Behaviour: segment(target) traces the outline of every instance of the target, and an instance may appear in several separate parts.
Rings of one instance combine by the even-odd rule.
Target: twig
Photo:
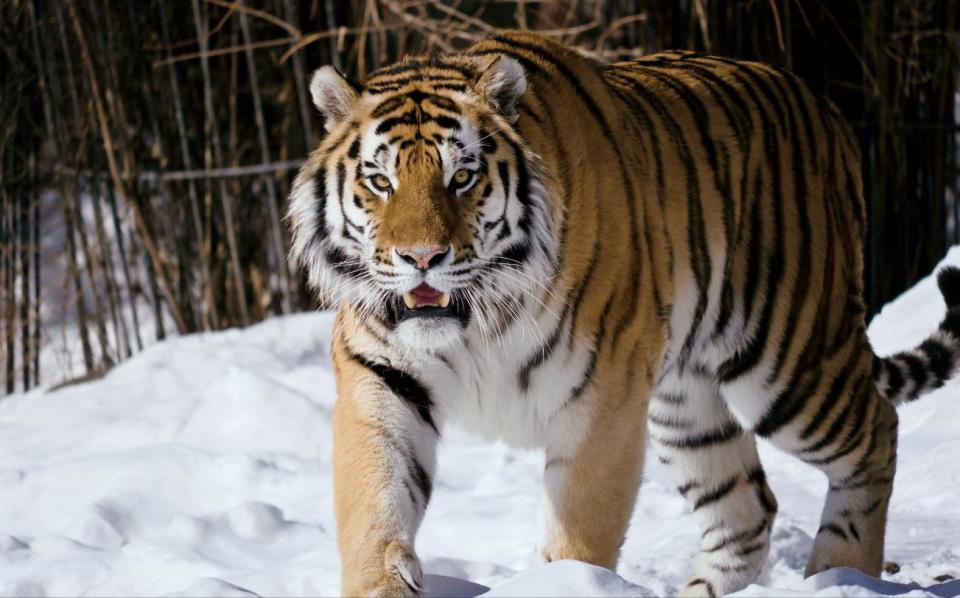
[[[239,0],[233,2],[229,2],[225,0],[204,0],[205,2],[230,9],[231,12],[236,11],[258,18],[273,24],[285,30],[293,37],[301,37],[301,31],[278,17],[269,13],[246,6]]]

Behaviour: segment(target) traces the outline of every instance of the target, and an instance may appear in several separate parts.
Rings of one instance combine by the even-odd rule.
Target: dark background
[[[245,3],[225,0],[0,0],[0,393],[102,374],[120,361],[165,335],[248,325],[269,316],[317,307],[299,272],[287,270],[283,203],[296,168],[322,131],[305,89],[311,70],[331,63],[358,77],[407,53],[455,51],[479,40],[496,28],[532,28],[607,59],[621,59],[667,48],[696,49],[732,57],[758,59],[790,69],[839,106],[860,138],[868,216],[866,287],[872,312],[927,273],[958,238],[957,105],[958,3],[947,0],[574,0],[568,1],[502,0],[487,2],[444,0],[271,0]]]

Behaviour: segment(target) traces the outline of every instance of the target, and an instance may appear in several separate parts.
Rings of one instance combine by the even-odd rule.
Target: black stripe
[[[686,586],[691,587],[701,585],[705,586],[706,591],[711,598],[716,597],[716,593],[711,583],[708,581],[701,578],[696,578],[687,582]]]
[[[853,384],[849,392],[837,396],[835,400],[843,406],[842,410],[836,417],[824,435],[818,441],[811,445],[802,449],[802,453],[810,453],[817,452],[831,445],[839,435],[848,419],[851,412],[855,406],[863,409],[863,404],[867,402],[861,399],[860,392],[866,382],[866,378],[862,376],[856,380],[852,380]]]
[[[397,126],[402,125],[412,125],[416,124],[416,110],[411,110],[398,116],[387,118],[380,122],[375,130],[375,134],[380,135],[388,132]]]
[[[731,573],[747,571],[753,567],[753,565],[748,563],[743,563],[735,565],[727,565],[714,563],[710,563],[710,567],[722,573]]]
[[[861,514],[865,516],[869,516],[878,509],[883,502],[883,499],[876,499],[866,507],[861,510]]]
[[[316,212],[318,223],[315,233],[317,241],[323,241],[329,235],[326,218],[327,193],[326,184],[326,172],[325,168],[322,164],[314,175],[314,193],[317,204],[316,208]]]
[[[422,383],[410,374],[386,364],[375,362],[357,354],[351,354],[350,358],[379,377],[386,387],[405,402],[420,418],[426,424],[436,433],[440,433],[432,415],[433,402],[428,391]]]
[[[338,199],[341,214],[344,220],[342,233],[344,237],[350,237],[349,233],[347,229],[347,224],[348,220],[346,214],[344,206],[345,185],[346,173],[345,164],[341,161],[337,163],[336,172],[336,179]]]
[[[918,348],[926,357],[928,371],[934,377],[931,386],[935,388],[941,386],[950,375],[953,366],[952,361],[952,351],[935,338],[929,338],[922,343]]]
[[[503,220],[504,226],[496,241],[501,240],[510,234],[510,228],[506,218],[511,196],[511,182],[508,162],[502,160],[497,163],[497,172],[500,179],[504,195],[504,202],[503,211],[498,220]]]
[[[833,534],[841,538],[846,541],[848,538],[847,533],[838,525],[834,523],[824,523],[818,530],[817,535],[824,532],[828,532]]]
[[[527,165],[526,157],[521,146],[508,136],[504,136],[507,142],[513,150],[515,159],[515,166],[517,177],[515,196],[522,206],[520,218],[517,223],[521,231],[528,233],[530,229],[532,218],[532,203],[530,195],[530,177]],[[503,177],[502,171],[500,176]]]
[[[850,534],[858,541],[860,541],[860,535],[857,528],[854,523],[855,522],[849,522],[848,527]]]
[[[414,493],[413,487],[410,484],[408,480],[404,479],[403,482],[404,486],[407,491],[408,497],[412,505],[416,505],[418,501]]]
[[[776,500],[769,488],[766,482],[765,472],[759,466],[749,472],[747,478],[748,482],[755,486],[757,498],[761,505],[768,514],[773,514],[777,512],[777,507]]]
[[[558,411],[564,409],[572,403],[578,401],[586,388],[592,381],[598,361],[601,346],[606,332],[607,318],[610,312],[610,307],[616,295],[615,291],[607,300],[601,313],[597,334],[594,340],[595,346],[591,351],[588,363],[583,373],[581,381],[571,392],[568,398]]]
[[[422,465],[415,455],[411,454],[409,462],[411,471],[410,472],[411,477],[414,481],[424,499],[424,506],[428,503],[432,494],[432,481]]]
[[[808,464],[819,467],[832,463],[848,455],[861,445],[864,438],[864,431],[854,432],[855,436],[844,445],[836,452],[828,456],[821,459],[808,459],[804,458],[803,461]]]
[[[722,427],[711,431],[679,439],[672,439],[656,438],[657,442],[665,446],[678,449],[697,449],[729,441],[740,436],[743,431],[738,424],[734,422],[730,422]]]
[[[769,437],[781,429],[802,412],[815,392],[819,382],[818,371],[804,372],[803,376],[797,375],[790,379],[787,387],[778,394],[754,428],[754,432],[761,437]]]
[[[566,298],[568,304],[570,304],[569,297],[573,296],[571,311],[571,326],[569,327],[568,344],[568,350],[573,350],[574,344],[576,339],[575,330],[581,304],[595,272],[597,263],[597,257],[599,253],[600,241],[600,236],[599,231],[595,231],[595,237],[586,272],[579,282],[577,286],[571,287],[570,292]]]
[[[530,379],[534,370],[548,360],[552,355],[558,344],[569,315],[569,306],[565,305],[559,321],[548,339],[536,349],[523,365],[518,372],[518,386],[524,393],[529,389]]]
[[[682,393],[676,392],[660,392],[653,395],[654,399],[662,401],[669,404],[680,405],[685,403],[686,397]]]
[[[859,364],[862,357],[861,349],[859,343],[854,343],[849,346],[849,353],[846,361],[833,380],[827,393],[824,393],[822,399],[818,405],[810,421],[800,434],[800,440],[806,440],[815,434],[826,421],[835,408],[843,404],[841,400],[842,394],[851,380],[853,373]]]
[[[436,107],[456,115],[463,114],[459,106],[455,101],[444,96],[432,94],[425,94],[425,99]]]
[[[695,511],[703,507],[719,501],[731,493],[738,483],[740,477],[739,474],[734,476],[713,490],[699,497],[695,502],[692,509]]]
[[[325,256],[328,263],[337,273],[350,278],[355,278],[366,274],[366,269],[359,263],[357,259],[345,254],[341,248],[337,247],[332,247],[326,251]]]
[[[393,82],[387,82],[375,85],[368,85],[364,90],[371,95],[377,95],[398,92],[411,84],[424,84],[429,85],[432,90],[437,91],[443,90],[448,91],[463,92],[468,90],[468,85],[464,83],[460,80],[446,77],[433,77],[429,78],[411,77],[402,79],[398,79]]]
[[[397,96],[393,96],[386,99],[376,106],[370,115],[371,118],[378,119],[402,107],[406,102],[406,98],[402,94]]]
[[[766,480],[766,476],[764,470],[758,467],[749,471],[747,477],[747,481],[752,484],[756,484],[760,485],[765,484]]]
[[[819,460],[807,462],[817,466],[829,464],[845,456],[862,445],[865,433],[869,435],[869,442],[852,469],[852,472],[840,481],[848,481],[868,472],[870,460],[874,457],[874,453],[881,431],[878,427],[878,422],[881,412],[876,402],[865,400],[873,395],[867,394],[859,403],[849,432],[838,450],[829,456]],[[864,426],[867,419],[867,407],[873,405],[873,415],[869,427]],[[896,429],[894,428],[892,437],[896,438]],[[895,458],[895,448],[892,452]]]
[[[348,157],[351,159],[356,159],[359,155],[360,148],[361,142],[359,134],[353,141],[348,151]]]
[[[338,201],[343,220],[343,224],[341,232],[342,236],[347,239],[359,244],[360,242],[350,231],[350,227],[362,236],[362,227],[354,222],[347,216],[344,203],[346,188],[346,169],[345,164],[342,160],[338,162],[336,170]]]
[[[887,376],[886,384],[887,390],[887,395],[891,398],[895,397],[902,389],[905,383],[905,379],[898,363],[891,359],[883,360],[883,364],[886,370]]]
[[[878,476],[855,482],[846,482],[830,483],[829,490],[834,492],[855,490],[873,486],[881,486],[886,487],[892,485],[893,481],[892,476]]]
[[[381,331],[375,329],[371,324],[375,322],[380,325],[384,323],[377,318],[372,318],[365,319],[363,326],[364,331],[374,338],[382,345],[386,347],[390,345],[389,341]]]
[[[903,353],[898,356],[900,360],[906,364],[909,371],[910,376],[914,382],[914,387],[911,391],[911,397],[914,397],[925,385],[927,381],[927,371],[922,359],[910,353]]]
[[[524,240],[520,240],[513,244],[487,264],[490,268],[506,267],[511,267],[525,263],[529,256],[530,252],[530,245]]]
[[[734,552],[735,556],[744,557],[761,550],[766,547],[766,543],[759,543],[744,547],[739,549]]]
[[[701,539],[705,539],[711,532],[717,531],[726,527],[725,522],[721,520],[714,523],[701,531]]]
[[[652,412],[648,414],[648,420],[653,423],[662,427],[676,429],[684,429],[689,428],[692,424],[690,421],[673,417],[662,416]]]
[[[412,73],[417,77],[426,78],[438,76],[437,70],[445,70],[452,71],[465,78],[470,79],[477,75],[475,70],[464,64],[444,61],[440,56],[434,55],[421,58],[409,58],[399,63],[383,67],[370,74],[368,82],[375,82],[380,79],[386,79],[390,81],[389,77],[408,73]],[[420,72],[427,70],[431,72]]]
[[[734,544],[751,541],[759,536],[767,529],[768,523],[768,519],[763,519],[757,527],[736,533],[725,538],[711,547],[701,550],[701,552],[710,553],[717,552]],[[737,552],[742,555],[747,553]]]
[[[757,296],[756,290],[761,283],[763,256],[764,250],[762,245],[763,241],[760,202],[762,201],[763,181],[761,172],[758,170],[753,180],[752,190],[753,194],[753,201],[750,205],[749,229],[747,233],[749,237],[746,277],[743,287],[744,294],[742,299],[743,311],[743,320],[744,334],[748,331],[751,318],[753,314],[754,301]],[[742,209],[747,209],[746,203]]]

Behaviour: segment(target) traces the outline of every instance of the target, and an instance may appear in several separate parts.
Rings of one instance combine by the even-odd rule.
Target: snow
[[[332,313],[281,317],[247,329],[176,338],[154,345],[95,382],[11,396],[0,403],[0,596],[82,595],[221,596],[336,594],[340,584],[331,491],[331,412],[335,391],[328,350]],[[535,567],[533,553],[543,455],[486,443],[454,429],[442,442],[435,494],[417,542],[432,595],[475,596],[492,588],[488,596],[541,595],[647,596],[671,594],[687,577],[699,536],[688,509],[655,459],[650,459],[617,574],[570,560]],[[960,581],[937,582],[942,575],[960,577],[960,381],[902,409],[900,457],[888,531],[886,559],[899,563],[900,572],[879,580],[851,570],[831,570],[804,581],[802,571],[817,525],[826,484],[822,474],[764,444],[760,454],[780,505],[770,556],[758,583],[737,594],[743,596],[960,596]],[[873,321],[868,333],[882,355],[915,345],[936,327],[944,308],[932,276],[891,304]],[[960,248],[953,249],[944,261],[960,265]]]

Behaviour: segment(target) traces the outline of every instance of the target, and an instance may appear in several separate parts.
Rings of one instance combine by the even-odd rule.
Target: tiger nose
[[[451,248],[449,245],[445,248],[437,247],[419,247],[399,249],[394,247],[394,252],[404,261],[422,271],[426,271],[442,262],[450,252]]]

